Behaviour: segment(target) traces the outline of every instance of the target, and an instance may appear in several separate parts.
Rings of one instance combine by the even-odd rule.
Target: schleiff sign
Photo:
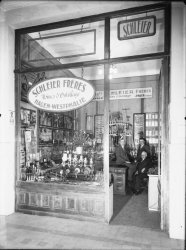
[[[144,17],[140,18],[132,19],[127,20],[118,22],[118,39],[120,40],[124,40],[137,38],[151,36],[155,35],[156,31],[156,17],[154,16],[147,16],[149,17]]]
[[[64,112],[80,108],[88,103],[93,99],[95,94],[95,90],[93,86],[88,82],[83,79],[77,78],[70,78],[63,77],[59,78],[55,78],[46,80],[39,83],[31,88],[28,94],[28,98],[29,102],[37,108],[40,109],[55,112]]]

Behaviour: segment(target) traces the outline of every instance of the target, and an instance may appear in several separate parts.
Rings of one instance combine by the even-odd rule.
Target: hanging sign
[[[130,89],[126,89],[110,90],[110,100],[126,99],[141,98],[152,98],[152,87],[148,87],[150,88],[142,88]],[[102,91],[96,91],[95,97],[94,100],[99,101],[103,101],[104,99],[104,92]]]
[[[60,78],[55,78],[46,80],[41,82],[34,86],[29,90],[28,97],[29,102],[33,105],[39,109],[56,112],[64,112],[72,110],[77,109],[87,104],[94,98],[95,92],[94,87],[88,82],[80,78],[76,78],[62,77]]]
[[[156,17],[154,16],[148,16],[146,17],[131,19],[127,20],[118,22],[118,39],[120,40],[124,40],[137,38],[151,36],[155,35],[156,31]]]

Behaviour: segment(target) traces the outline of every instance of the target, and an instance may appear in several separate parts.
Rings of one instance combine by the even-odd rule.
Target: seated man
[[[116,164],[124,167],[128,167],[128,180],[131,181],[132,179],[132,175],[136,168],[136,164],[134,162],[134,164],[130,162],[126,151],[125,148],[125,141],[124,137],[120,137],[118,143],[118,144],[115,149],[116,159]]]
[[[142,151],[141,154],[141,160],[137,165],[136,170],[133,174],[132,178],[133,186],[133,191],[136,195],[140,194],[143,190],[143,184],[144,178],[147,178],[147,174],[148,170],[151,166],[151,159],[147,157],[147,153],[146,151]]]
[[[139,140],[139,144],[137,152],[137,157],[136,161],[139,162],[141,161],[141,155],[142,151],[146,151],[147,153],[147,157],[150,157],[150,148],[148,144],[147,143],[145,138],[141,137]]]

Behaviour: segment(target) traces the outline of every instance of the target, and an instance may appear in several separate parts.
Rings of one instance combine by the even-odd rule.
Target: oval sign
[[[28,93],[28,99],[30,103],[39,109],[55,112],[64,112],[72,110],[77,109],[89,103],[93,99],[95,94],[95,90],[91,83],[88,82],[80,78],[76,78],[62,77],[60,78],[54,78],[43,81],[37,84],[30,89]]]

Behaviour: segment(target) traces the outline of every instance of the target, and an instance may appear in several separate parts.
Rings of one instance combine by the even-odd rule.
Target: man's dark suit
[[[137,165],[136,170],[133,175],[133,181],[134,189],[136,190],[140,190],[141,186],[142,188],[143,183],[143,179],[147,177],[147,174],[148,170],[151,166],[151,159],[147,157],[147,159],[146,157],[143,161],[141,160]]]
[[[129,162],[129,158],[128,157],[125,148],[124,150],[120,144],[118,146],[117,145],[115,150],[116,156],[116,164],[121,165],[125,165],[127,160],[128,163]]]
[[[118,146],[117,145],[115,149],[116,157],[116,164],[119,166],[123,167],[127,167],[128,171],[127,172],[127,182],[128,180],[131,181],[132,179],[132,175],[136,169],[136,163],[131,163],[128,156],[126,151],[124,147],[124,150],[120,144]]]
[[[150,157],[150,147],[149,146],[145,144],[146,145],[141,146],[140,144],[137,151],[137,162],[140,162],[141,158],[141,154],[144,150],[146,152],[148,157]]]

